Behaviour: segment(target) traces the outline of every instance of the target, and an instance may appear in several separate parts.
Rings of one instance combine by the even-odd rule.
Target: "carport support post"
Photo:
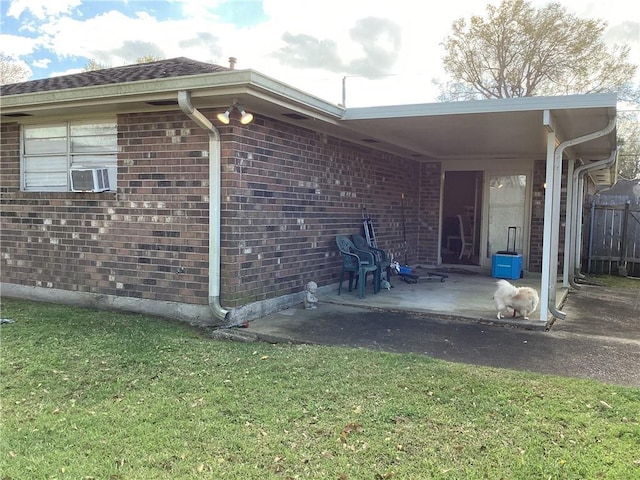
[[[551,270],[553,229],[554,220],[554,198],[555,182],[556,178],[554,165],[556,137],[549,118],[545,125],[548,129],[547,136],[547,145],[545,203],[544,216],[542,269],[540,295],[539,320],[547,322],[548,318],[548,310],[550,291]],[[557,207],[559,214],[559,200]],[[556,232],[556,243],[558,237]],[[560,170],[562,165],[560,161]],[[560,183],[560,177],[557,182]]]

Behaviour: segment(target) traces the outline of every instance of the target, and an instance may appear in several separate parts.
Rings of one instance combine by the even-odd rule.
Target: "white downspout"
[[[582,218],[581,214],[583,206],[584,186],[584,178],[587,173],[598,170],[608,168],[615,164],[617,157],[617,150],[613,150],[609,158],[588,164],[583,165],[574,170],[573,181],[575,195],[573,201],[573,215],[575,215],[575,220],[571,223],[570,240],[570,248],[573,247],[573,255],[568,255],[569,261],[568,269],[569,278],[569,282],[572,287],[577,289],[582,288],[575,281],[575,277],[579,275],[579,271],[577,267],[580,263],[582,239],[581,229],[582,223]]]
[[[209,259],[209,280],[208,295],[209,307],[216,318],[227,322],[230,312],[220,305],[220,262],[221,258],[220,247],[221,222],[220,217],[221,180],[220,135],[218,131],[206,117],[192,105],[189,91],[178,91],[178,103],[183,112],[201,127],[207,131],[209,136]]]
[[[580,159],[581,165],[574,169],[572,177],[571,188],[573,195],[571,199],[571,209],[567,216],[567,232],[565,235],[565,259],[563,277],[563,282],[569,284],[572,288],[580,289],[579,285],[575,284],[575,277],[577,273],[575,270],[576,261],[579,257],[578,231],[582,225],[582,217],[581,213],[582,205],[582,201],[581,196],[584,195],[583,188],[583,178],[586,171],[584,162]]]
[[[556,318],[564,319],[567,315],[555,307],[556,291],[559,236],[561,179],[563,153],[566,148],[598,138],[608,134],[615,128],[616,120],[614,117],[605,128],[595,132],[563,142],[555,149],[552,164],[552,172],[547,171],[547,181],[552,180],[551,192],[547,191],[545,199],[545,241],[548,240],[549,244],[543,249],[543,287],[546,286],[546,292],[542,291],[542,299],[546,300],[547,310]],[[547,211],[552,212],[549,219],[546,215]],[[540,319],[546,321],[546,317]],[[544,269],[546,264],[547,270]]]
[[[562,277],[563,287],[569,287],[569,268],[571,255],[568,253],[572,251],[570,234],[574,221],[574,214],[573,209],[576,192],[574,183],[571,181],[576,167],[576,161],[573,157],[568,159],[567,178],[566,205],[565,220],[564,258],[563,267],[563,275]]]

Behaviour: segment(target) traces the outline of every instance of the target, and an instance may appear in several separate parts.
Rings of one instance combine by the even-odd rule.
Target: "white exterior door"
[[[491,265],[492,255],[499,251],[512,250],[515,241],[515,251],[526,257],[528,252],[529,220],[528,196],[530,191],[527,173],[516,173],[510,174],[489,172],[486,177],[485,189],[487,202],[487,209],[485,218],[487,219],[485,234],[484,265]],[[512,229],[510,240],[508,236],[510,227],[515,227],[515,240]]]

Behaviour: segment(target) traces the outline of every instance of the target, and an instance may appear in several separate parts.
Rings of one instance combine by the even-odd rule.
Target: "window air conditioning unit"
[[[71,190],[75,192],[103,192],[110,189],[109,180],[108,169],[103,167],[98,168],[76,168],[71,170]]]

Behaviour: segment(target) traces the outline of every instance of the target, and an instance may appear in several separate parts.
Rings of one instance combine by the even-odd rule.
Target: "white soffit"
[[[546,131],[543,125],[545,111],[550,110],[560,141],[578,137],[604,128],[615,115],[616,94],[601,94],[554,97],[537,97],[376,107],[347,109],[343,118],[343,126],[376,139],[396,143],[412,150],[427,160],[490,158],[520,159],[527,158],[546,158]],[[575,147],[575,154],[597,159],[608,157],[615,146],[615,132],[610,135]]]

